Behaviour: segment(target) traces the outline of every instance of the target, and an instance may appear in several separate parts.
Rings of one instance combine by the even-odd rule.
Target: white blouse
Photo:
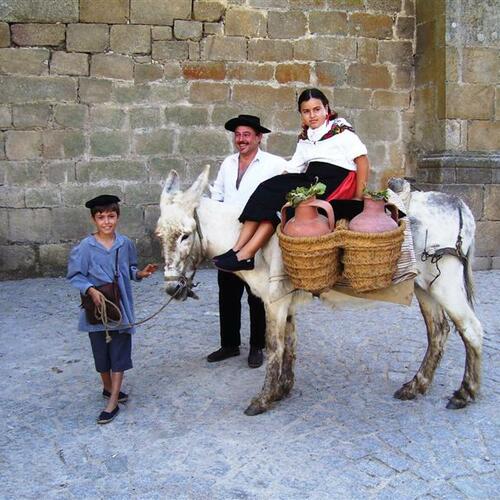
[[[315,161],[329,163],[352,171],[356,171],[356,166],[354,159],[360,156],[367,154],[367,149],[356,134],[347,129],[342,132],[322,141],[318,141],[331,127],[332,121],[315,130],[308,128],[308,139],[299,141],[297,145],[295,153],[287,165],[286,170],[291,173],[301,173],[305,171],[310,162]]]

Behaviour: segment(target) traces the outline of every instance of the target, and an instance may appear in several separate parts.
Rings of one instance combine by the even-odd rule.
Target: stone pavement
[[[394,400],[391,394],[415,373],[427,345],[424,326],[415,301],[410,308],[380,303],[375,309],[331,311],[317,301],[298,311],[299,340],[295,387],[290,397],[258,417],[247,417],[242,412],[263,383],[264,367],[252,371],[246,365],[248,318],[244,318],[243,355],[219,364],[206,364],[205,355],[218,346],[216,275],[212,269],[199,271],[201,300],[171,304],[164,313],[139,329],[133,351],[135,368],[126,374],[125,387],[132,397],[113,423],[101,427],[94,421],[103,404],[86,334],[75,332],[77,295],[63,279],[36,279],[0,282],[0,399],[0,498],[211,499],[451,498],[498,498],[500,493],[499,456],[500,317],[498,310],[500,271],[476,272],[478,299],[477,311],[485,330],[482,394],[476,402],[460,412],[444,409],[448,398],[461,381],[465,354],[459,336],[451,333],[445,354],[428,395],[412,402]],[[156,309],[164,300],[160,274],[134,287],[139,319]]]

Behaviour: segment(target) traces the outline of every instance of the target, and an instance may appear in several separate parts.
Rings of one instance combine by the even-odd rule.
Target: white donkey
[[[482,339],[484,331],[472,308],[473,291],[471,270],[475,225],[474,218],[465,203],[456,197],[434,192],[410,192],[409,184],[401,179],[394,179],[390,187],[399,194],[405,203],[410,219],[419,273],[415,282],[415,292],[427,327],[428,347],[420,367],[412,380],[402,386],[393,396],[406,400],[426,392],[442,355],[449,332],[447,317],[453,322],[465,345],[466,354],[465,373],[460,387],[449,400],[447,408],[464,408],[478,393],[480,381]],[[186,273],[193,272],[202,261],[225,251],[233,245],[239,231],[238,213],[230,207],[202,196],[208,182],[209,167],[207,167],[188,190],[181,192],[178,174],[172,170],[165,183],[160,202],[161,213],[156,231],[162,243],[165,266],[166,293],[182,299],[193,294]],[[273,236],[269,243],[256,256],[254,270],[237,273],[264,302],[267,321],[267,364],[264,385],[245,411],[246,415],[255,415],[266,411],[272,403],[288,395],[294,384],[294,365],[296,353],[295,314],[297,305],[312,295],[308,293],[294,290],[284,271],[277,237]],[[319,297],[334,306],[346,302],[346,295],[330,290]],[[460,258],[453,255],[458,246]],[[347,298],[358,302],[363,299]]]

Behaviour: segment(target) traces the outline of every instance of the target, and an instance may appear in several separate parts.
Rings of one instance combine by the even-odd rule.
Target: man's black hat
[[[105,206],[110,205],[114,203],[119,203],[120,199],[116,196],[112,195],[104,194],[96,197],[90,200],[85,203],[85,207],[90,209],[97,206]]]
[[[231,119],[225,123],[225,129],[234,132],[237,127],[241,125],[251,127],[257,132],[265,134],[265,133],[269,133],[272,131],[260,125],[260,118],[256,116],[250,115],[245,115],[243,114]]]

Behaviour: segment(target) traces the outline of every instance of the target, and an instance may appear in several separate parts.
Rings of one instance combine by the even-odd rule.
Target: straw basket
[[[340,259],[340,248],[338,248],[335,232],[320,236],[312,237],[291,237],[282,233],[280,225],[277,230],[285,268],[293,284],[296,288],[305,290],[318,294],[331,288],[341,276]]]
[[[404,221],[400,221],[397,229],[380,233],[366,233],[351,231],[344,225],[345,229],[339,228],[336,232],[339,244],[344,250],[341,260],[344,267],[343,276],[348,280],[351,287],[358,292],[363,292],[385,288],[391,285],[391,281],[396,269],[396,265],[400,255],[404,234],[405,225]]]

